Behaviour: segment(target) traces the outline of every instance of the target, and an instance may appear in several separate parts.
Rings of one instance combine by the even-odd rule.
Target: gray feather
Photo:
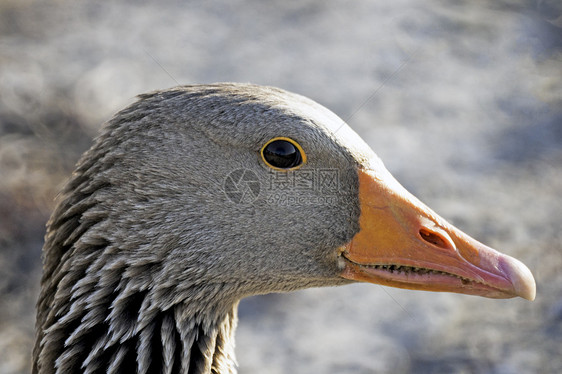
[[[104,127],[90,150],[84,154],[62,194],[48,224],[44,250],[44,270],[37,314],[37,337],[34,352],[34,373],[108,372],[167,373],[235,373],[233,342],[238,301],[248,295],[288,291],[307,287],[346,284],[340,276],[336,249],[350,240],[358,230],[357,168],[375,155],[337,116],[310,100],[275,88],[238,84],[217,84],[202,86],[187,86],[141,95],[138,101],[114,116]],[[294,205],[273,204],[267,200],[267,184],[276,174],[261,161],[259,151],[268,140],[280,136],[289,137],[299,142],[308,155],[308,163],[293,173],[312,173],[321,170],[336,170],[339,176],[337,203]],[[252,170],[264,190],[252,204],[234,203],[228,199],[223,188],[225,178],[236,169]],[[300,198],[316,201],[322,191],[311,189],[298,192]]]

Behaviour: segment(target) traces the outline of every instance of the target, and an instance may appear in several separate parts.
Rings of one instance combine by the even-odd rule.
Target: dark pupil
[[[263,152],[264,159],[271,165],[275,167],[282,168],[291,168],[299,165],[302,161],[302,159],[299,150],[291,142],[284,140],[277,140],[272,142],[266,146]]]

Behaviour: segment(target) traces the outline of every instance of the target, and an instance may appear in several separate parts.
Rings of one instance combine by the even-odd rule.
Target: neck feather
[[[138,313],[144,296],[139,293],[128,298],[128,308],[122,309],[117,318],[110,315],[100,317],[97,312],[87,311],[80,317],[73,319],[67,314],[61,318],[46,331],[39,345],[34,369],[34,373],[72,373],[76,372],[93,373],[103,372],[112,373],[236,373],[235,365],[233,337],[237,319],[236,315],[237,305],[233,305],[230,311],[222,315],[198,313],[193,315],[189,311],[189,306],[182,303],[167,310],[161,310],[153,314],[149,322],[135,317]]]
[[[96,162],[96,153],[107,154],[101,141],[82,160],[75,174],[63,192],[63,196],[49,222],[44,248],[44,269],[40,295],[37,307],[37,331],[33,359],[33,373],[235,373],[233,338],[236,322],[237,299],[225,290],[224,284],[203,284],[196,268],[189,268],[192,259],[185,260],[186,267],[173,268],[178,259],[166,257],[166,243],[160,243],[152,237],[143,238],[141,234],[153,234],[150,230],[140,229],[135,234],[123,229],[134,225],[120,219],[120,211],[115,211],[115,192],[112,188],[111,181],[103,176],[111,160],[104,163]]]

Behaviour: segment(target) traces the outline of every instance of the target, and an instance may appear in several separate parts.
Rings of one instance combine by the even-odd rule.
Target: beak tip
[[[534,301],[536,294],[536,282],[531,272],[528,267],[518,260],[509,256],[502,256],[500,265],[502,270],[512,284],[514,289],[515,295],[530,301]]]

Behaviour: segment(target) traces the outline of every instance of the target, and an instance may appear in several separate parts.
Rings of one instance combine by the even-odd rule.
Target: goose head
[[[529,270],[519,261],[483,245],[446,222],[407,191],[390,174],[369,146],[336,115],[309,99],[279,89],[246,84],[189,85],[139,96],[139,100],[113,117],[79,163],[48,224],[44,253],[44,271],[38,309],[34,372],[154,372],[235,372],[232,344],[238,301],[245,296],[320,286],[335,286],[359,281],[417,290],[457,292],[494,298],[522,297],[531,300],[535,297],[535,282]]]

